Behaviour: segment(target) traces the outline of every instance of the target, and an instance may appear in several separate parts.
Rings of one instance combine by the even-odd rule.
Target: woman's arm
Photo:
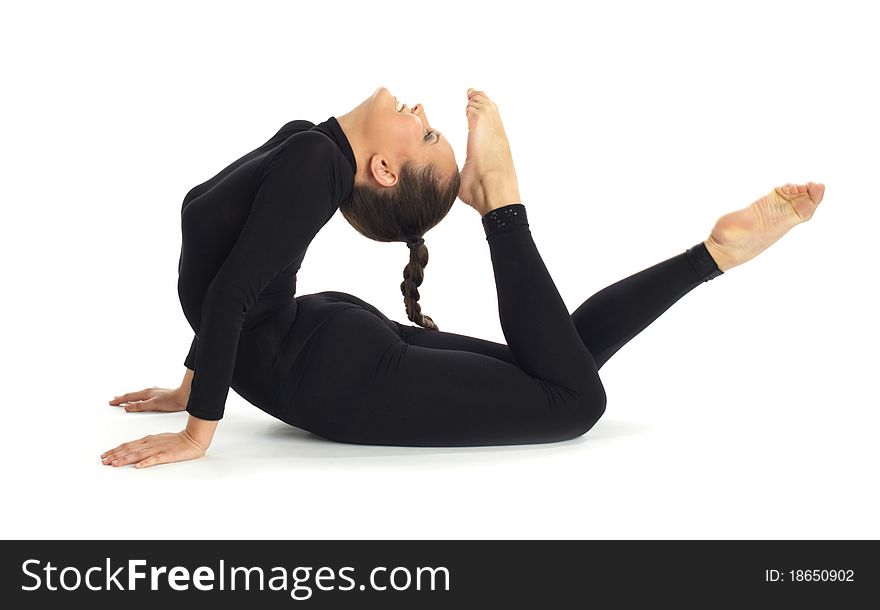
[[[123,444],[101,455],[103,465],[122,466],[134,463],[136,468],[141,468],[166,463],[193,459],[203,456],[211,444],[218,421],[203,420],[190,415],[184,430],[180,432],[146,436],[138,440]],[[182,384],[174,391],[179,397],[182,410],[186,404],[194,371],[187,368]],[[150,410],[145,407],[134,410]]]
[[[202,448],[203,454],[211,444],[219,420],[203,420],[191,415],[189,415],[184,432]]]
[[[239,338],[247,313],[263,291],[283,269],[303,253],[318,232],[336,211],[340,193],[336,192],[337,163],[342,162],[342,154],[330,138],[318,132],[305,131],[292,137],[276,149],[259,170],[253,204],[238,238],[208,287],[203,298],[194,369],[186,411],[201,420],[218,420],[222,418],[233,375]]]
[[[180,432],[149,435],[120,445],[100,455],[103,464],[116,467],[134,464],[137,469],[160,464],[196,459],[204,456],[213,436],[218,421],[206,421],[190,416],[186,428]]]
[[[178,392],[187,396],[185,410],[190,414],[184,431],[143,437],[102,454],[102,463],[118,466],[134,463],[139,467],[202,457],[210,444],[219,420],[223,417],[226,400],[232,381],[239,338],[248,311],[277,274],[303,253],[317,233],[336,211],[340,196],[335,185],[342,156],[336,145],[326,136],[318,132],[305,132],[289,139],[267,158],[261,168],[251,209],[239,236],[204,295],[201,322],[186,362],[187,370]]]
[[[194,372],[192,369],[187,368],[183,379],[177,391],[183,403],[184,407],[188,401]]]
[[[189,398],[193,375],[193,370],[188,367],[181,383],[178,388],[163,388],[154,386],[137,391],[130,392],[116,396],[108,402],[112,406],[123,407],[126,412],[177,412],[185,410]]]
[[[218,421],[203,420],[190,415],[184,430],[180,432],[146,436],[140,439],[123,444],[102,454],[102,464],[114,466],[122,466],[134,463],[138,469],[164,463],[193,459],[204,456],[211,443]],[[180,411],[184,408],[188,399],[194,371],[187,368],[180,387],[173,391],[179,397]],[[152,410],[147,408],[138,408],[139,411]]]

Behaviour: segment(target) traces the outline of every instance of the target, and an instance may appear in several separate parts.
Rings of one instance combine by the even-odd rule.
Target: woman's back
[[[317,125],[303,120],[289,122],[264,144],[233,162],[214,177],[187,193],[181,209],[182,240],[178,271],[178,292],[184,313],[196,335],[186,365],[198,363],[196,370],[203,383],[193,383],[192,404],[207,419],[219,418],[232,377],[240,335],[277,312],[289,321],[296,315],[294,302],[296,276],[310,242],[353,189],[356,164],[351,146],[334,116]]]
[[[186,208],[188,203],[210,189],[231,172],[253,158],[262,156],[274,149],[292,135],[315,127],[315,123],[305,120],[295,120],[287,123],[266,142],[233,162],[210,179],[192,188],[186,195],[183,201],[182,210]]]
[[[326,124],[330,121],[318,125],[306,120],[295,120],[285,124],[275,135],[262,145],[239,158],[208,180],[191,189],[185,196],[181,209],[182,244],[178,270],[180,277],[179,286],[185,285],[187,289],[178,291],[185,314],[192,324],[198,325],[204,294],[241,234],[252,208],[267,161],[280,153],[283,147],[298,145],[295,136],[306,131],[318,131],[338,138]],[[276,308],[290,301],[295,293],[295,279],[305,254],[304,249],[298,257],[293,258],[264,289],[247,315],[245,326],[250,325]],[[295,181],[295,162],[289,171],[291,181]],[[284,239],[283,235],[266,235],[266,239]],[[301,201],[299,205],[307,205],[309,201]]]

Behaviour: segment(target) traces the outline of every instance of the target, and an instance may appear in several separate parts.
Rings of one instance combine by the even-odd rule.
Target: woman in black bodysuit
[[[101,454],[103,464],[146,466],[201,457],[210,443],[230,387],[269,415],[332,440],[351,443],[420,446],[465,446],[547,443],[581,436],[605,413],[606,396],[598,371],[613,354],[693,288],[756,256],[796,225],[810,218],[825,192],[822,184],[780,186],[750,205],[720,217],[707,240],[599,291],[569,314],[532,239],[506,136],[496,104],[480,91],[468,90],[468,158],[460,173],[449,141],[430,126],[422,106],[408,108],[383,87],[349,113],[316,124],[301,120],[288,122],[275,136],[185,195],[181,213],[182,240],[178,288],[183,311],[194,331],[183,383],[175,390],[152,388],[119,396],[109,402],[132,411],[188,411],[186,430],[141,438]],[[428,255],[423,236],[445,216],[457,197],[480,213],[494,269],[500,318],[507,345],[439,330],[416,302]],[[410,255],[401,288],[410,325],[399,324],[356,296],[334,291],[295,296],[295,277],[311,240],[337,209],[362,234],[374,240],[406,242]]]

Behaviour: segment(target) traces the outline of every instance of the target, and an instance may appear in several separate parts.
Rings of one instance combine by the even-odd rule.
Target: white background
[[[4,5],[0,22],[2,52],[3,346],[2,538],[878,538],[877,278],[878,166],[878,20],[859,2],[735,2],[498,3],[442,1],[413,3],[33,2]],[[600,288],[702,242],[717,218],[788,182],[824,181],[827,193],[817,213],[756,259],[692,291],[620,351],[600,372],[609,398],[606,415],[588,434],[572,442],[533,446],[436,449],[338,445],[278,422],[231,392],[226,413],[206,458],[142,470],[101,466],[99,453],[145,434],[182,430],[187,414],[129,414],[106,403],[118,393],[179,383],[192,334],[176,295],[180,205],[186,192],[296,118],[319,122],[350,110],[382,84],[407,103],[424,103],[432,124],[447,135],[464,163],[466,88],[484,89],[498,103],[511,144],[536,243],[571,311]],[[430,256],[420,303],[441,329],[503,342],[492,270],[478,213],[459,201],[445,221],[426,235]],[[300,275],[298,294],[337,289],[360,296],[396,320],[407,322],[398,286],[407,247],[366,241],[337,214],[311,244]]]

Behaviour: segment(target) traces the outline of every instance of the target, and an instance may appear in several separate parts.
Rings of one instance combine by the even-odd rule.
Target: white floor
[[[610,400],[605,417],[584,437],[565,443],[533,446],[435,449],[363,446],[332,443],[274,420],[231,393],[226,416],[205,459],[140,470],[102,466],[99,452],[149,433],[180,430],[185,414],[129,414],[105,403],[121,386],[104,372],[123,369],[109,361],[99,364],[72,360],[64,377],[82,382],[13,390],[5,420],[10,432],[3,446],[6,494],[1,536],[11,538],[687,538],[878,538],[876,469],[880,459],[877,401],[872,387],[875,364],[868,351],[854,352],[863,338],[853,335],[855,319],[820,324],[811,331],[797,331],[798,320],[758,323],[753,333],[777,332],[775,343],[757,342],[736,322],[714,335],[733,347],[713,358],[707,349],[714,345],[689,325],[707,323],[699,313],[715,306],[726,291],[719,282],[714,293],[701,286],[616,355],[601,371]],[[729,275],[730,284],[746,280]]]
[[[58,3],[50,9],[23,4],[5,10],[1,50],[9,57],[2,123],[2,351],[3,364],[0,538],[734,538],[880,538],[878,352],[877,178],[880,93],[871,77],[880,51],[874,20],[855,3],[739,3],[734,13],[707,3],[544,4],[434,3],[391,11],[353,1],[328,13],[317,4],[261,4],[251,12],[197,2],[136,14],[113,2]],[[610,402],[604,418],[582,439],[553,445],[451,449],[351,446],[327,442],[274,420],[233,394],[206,458],[142,470],[102,466],[100,452],[150,433],[181,430],[186,414],[127,414],[106,402],[120,392],[179,383],[192,333],[182,315],[175,290],[180,240],[179,207],[186,192],[296,118],[321,121],[348,111],[380,86],[425,107],[463,165],[466,151],[465,90],[480,87],[497,100],[510,141],[535,241],[571,310],[597,290],[707,238],[715,219],[788,182],[824,181],[827,195],[815,217],[752,262],[694,290],[611,359],[601,372]],[[425,237],[431,253],[420,303],[442,329],[503,342],[487,245],[475,211],[458,201],[449,216]],[[398,285],[408,252],[403,244],[378,244],[362,238],[337,214],[312,242],[301,271],[299,294],[338,289],[363,297],[397,320],[405,320]]]

